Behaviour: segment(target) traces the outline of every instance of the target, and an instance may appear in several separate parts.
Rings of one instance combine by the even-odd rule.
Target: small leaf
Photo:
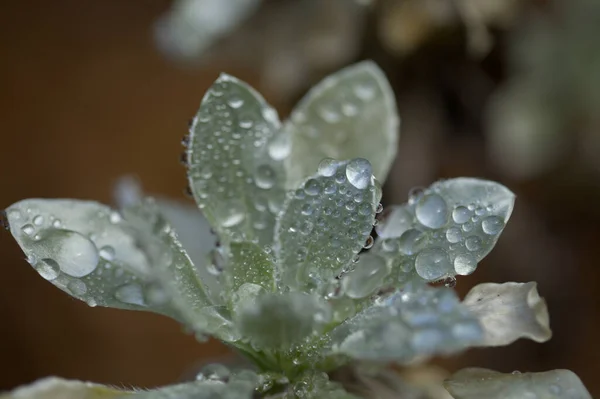
[[[387,175],[396,154],[399,132],[399,121],[393,92],[387,79],[384,74],[374,62],[366,61],[346,68],[326,78],[306,95],[295,108],[283,129],[284,136],[279,137],[276,142],[277,148],[291,146],[291,151],[286,160],[288,178],[286,186],[289,190],[297,187],[300,182],[312,174],[315,166],[324,158],[332,158],[342,160],[357,158],[365,158],[372,163],[374,177],[383,182]],[[281,144],[285,140],[289,141],[288,145]]]
[[[104,386],[87,382],[68,380],[56,377],[47,377],[25,386],[18,387],[9,393],[0,394],[0,399],[97,399],[120,398],[131,398],[132,392],[127,392]]]
[[[523,399],[527,398],[554,399],[593,399],[576,374],[568,370],[556,370],[534,373],[526,373],[514,372],[510,374],[505,374],[490,370],[479,368],[468,368],[459,371],[445,381],[444,386],[455,399]]]
[[[327,282],[348,266],[364,245],[372,229],[375,213],[381,194],[378,184],[372,175],[370,164],[365,159],[356,159],[351,161],[340,162],[325,160],[319,165],[319,173],[305,181],[295,192],[291,192],[284,206],[284,210],[277,222],[275,233],[276,241],[275,248],[284,283],[288,285],[313,288]]]
[[[354,358],[380,362],[394,361],[400,363],[407,363],[422,357],[456,352],[481,341],[483,333],[478,321],[460,303],[455,293],[451,289],[427,287],[419,283],[411,283],[399,290],[381,297],[371,305],[337,327],[330,334],[332,352],[349,355]]]
[[[327,303],[322,301],[317,297],[298,292],[291,292],[283,294],[272,294],[268,293],[257,297],[255,301],[245,304],[241,304],[235,314],[235,324],[239,329],[242,336],[250,340],[255,346],[263,348],[287,348],[309,336],[314,332],[319,330],[331,319],[331,311]]]
[[[545,301],[538,295],[536,282],[522,283],[509,282],[502,284],[487,283],[478,285],[471,289],[465,298],[463,303],[472,313],[478,317],[483,327],[485,336],[482,346],[496,346],[507,345],[520,338],[528,338],[538,342],[544,342],[550,339],[552,334],[549,325],[549,316]]]
[[[196,201],[210,223],[224,241],[256,240],[263,245],[271,244],[275,217],[283,200],[284,193],[281,187],[285,178],[282,162],[269,157],[266,143],[279,131],[280,123],[276,111],[254,90],[246,84],[228,75],[222,74],[206,94],[190,130],[190,140],[187,154],[189,183]]]
[[[147,199],[138,205],[125,208],[122,212],[125,220],[133,225],[138,233],[138,245],[143,248],[148,258],[152,264],[155,275],[163,289],[167,294],[185,322],[196,331],[202,333],[211,333],[226,341],[234,341],[240,338],[234,333],[228,312],[224,306],[215,306],[206,295],[203,283],[200,279],[198,271],[191,262],[187,254],[179,242],[175,232],[161,214],[158,206],[152,198]]]
[[[213,271],[208,270],[212,267],[211,251],[216,250],[217,239],[206,219],[196,207],[175,201],[157,197],[156,202],[160,212],[172,227],[185,251],[188,255],[198,273],[199,278],[207,289],[206,290],[212,302],[218,303],[220,300],[221,287],[218,280]]]
[[[274,265],[272,260],[260,247],[255,244],[245,242],[241,243],[231,243],[230,250],[229,264],[227,268],[228,285],[230,289],[230,292],[237,291],[239,287],[246,283],[262,286],[267,291],[275,291]]]
[[[475,271],[478,262],[488,254],[496,243],[512,212],[515,196],[505,187],[495,182],[469,178],[459,178],[436,182],[426,190],[414,192],[406,205],[393,207],[387,219],[378,225],[377,230],[381,235],[376,244],[375,251],[388,258],[393,265],[394,272],[390,280],[403,281],[410,279],[415,273],[426,281],[433,281],[460,275],[468,275]]]

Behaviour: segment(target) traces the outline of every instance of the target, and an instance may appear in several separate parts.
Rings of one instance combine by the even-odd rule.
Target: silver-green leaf
[[[458,371],[443,383],[445,387],[455,399],[523,399],[527,398],[546,399],[593,399],[577,375],[568,370],[556,370],[534,373],[524,373],[516,372],[505,374],[490,370],[479,368],[469,368]]]
[[[229,265],[225,271],[228,279],[228,287],[231,292],[237,291],[244,283],[259,285],[268,291],[274,291],[276,288],[274,272],[275,273],[273,261],[271,257],[255,244],[244,242],[232,243],[230,247]]]
[[[210,223],[224,241],[257,241],[264,245],[271,244],[275,216],[283,200],[282,184],[285,178],[282,161],[268,156],[267,144],[279,130],[280,124],[277,113],[256,91],[236,78],[222,74],[206,93],[191,127],[187,156],[189,183],[196,202]]]
[[[479,343],[483,337],[483,331],[478,321],[459,301],[454,291],[446,288],[434,288],[418,283],[406,284],[402,289],[382,296],[369,306],[337,327],[330,333],[331,341],[330,345],[333,353],[345,354],[353,358],[379,362],[389,362],[408,363],[420,358],[440,354],[449,354]]]
[[[520,338],[528,338],[538,342],[544,342],[550,339],[552,335],[549,325],[549,316],[545,301],[539,296],[536,282],[520,283],[511,282],[502,284],[487,283],[478,285],[471,289],[463,301],[463,305],[476,315],[483,326],[485,334],[482,346],[496,346],[507,345]]]
[[[437,182],[427,189],[414,191],[407,204],[393,208],[388,218],[377,226],[379,237],[375,250],[389,258],[394,265],[396,280],[405,278],[398,278],[398,272],[410,276],[412,270],[425,281],[433,281],[457,275],[467,275],[474,272],[479,261],[489,253],[497,241],[511,214],[514,206],[515,195],[505,187],[495,182],[470,178],[457,178]]]
[[[128,392],[97,384],[87,382],[72,380],[67,380],[56,377],[48,377],[36,381],[28,385],[22,386],[15,389],[8,393],[0,393],[0,399],[98,399],[121,398],[131,397],[132,392]]]
[[[365,158],[372,163],[374,177],[383,182],[387,175],[396,154],[399,134],[399,122],[394,95],[387,79],[384,74],[374,62],[366,61],[346,68],[326,78],[312,89],[297,105],[283,128],[284,135],[277,140],[274,148],[286,148],[290,155],[285,160],[288,177],[286,185],[288,189],[293,189],[303,180],[312,174],[315,166],[324,158],[332,158],[342,160],[357,158]]]
[[[297,190],[290,192],[282,213],[277,222],[275,233],[275,248],[284,283],[290,286],[313,288],[327,282],[348,267],[368,239],[374,223],[375,212],[382,192],[372,174],[371,166],[367,160],[358,158],[350,161],[339,162],[329,159],[324,160],[319,166],[318,174],[303,182]]]

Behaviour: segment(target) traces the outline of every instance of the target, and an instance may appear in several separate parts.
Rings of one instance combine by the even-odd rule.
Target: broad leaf
[[[255,240],[264,245],[271,243],[275,216],[283,200],[282,182],[285,178],[282,162],[269,156],[266,143],[279,131],[280,123],[276,111],[252,88],[233,77],[222,74],[206,94],[191,127],[187,155],[189,183],[196,202],[210,223],[224,241]]]
[[[293,189],[303,180],[312,174],[315,166],[324,158],[332,158],[342,160],[357,158],[364,158],[370,161],[373,166],[373,174],[379,181],[384,181],[396,155],[399,132],[399,122],[394,95],[386,77],[375,63],[367,61],[346,68],[326,78],[319,84],[311,89],[293,110],[290,120],[285,123],[283,130],[284,135],[278,138],[273,145],[276,149],[286,148],[280,155],[290,155],[285,159],[288,178],[286,185],[288,189]]]
[[[11,393],[0,394],[0,399],[98,399],[121,398],[131,398],[131,392],[127,392],[104,386],[87,382],[69,380],[65,380],[57,377],[47,377],[28,385],[16,388]]]
[[[507,345],[520,338],[528,338],[538,342],[544,342],[550,339],[552,335],[549,325],[549,316],[545,301],[538,295],[536,282],[522,283],[509,282],[502,284],[487,283],[478,285],[471,289],[465,298],[463,303],[473,314],[477,316],[483,327],[485,336],[482,346],[496,346]]]
[[[27,256],[29,261],[40,275],[62,290],[92,306],[96,305],[126,309],[152,311],[170,316],[189,325],[199,332],[219,333],[224,339],[233,339],[223,331],[229,322],[218,307],[214,306],[207,297],[197,273],[170,226],[166,222],[151,199],[134,206],[127,207],[120,213],[98,203],[89,201],[29,199],[17,203],[6,209],[11,232]]]
[[[291,292],[283,294],[266,294],[258,296],[255,300],[239,306],[235,314],[235,323],[243,337],[251,341],[255,347],[268,348],[288,348],[321,329],[331,319],[331,311],[327,303],[314,296],[298,292]]]
[[[446,288],[433,288],[417,283],[404,285],[403,289],[380,297],[371,305],[337,327],[330,334],[331,340],[330,344],[333,352],[349,355],[354,358],[380,362],[394,361],[400,363],[407,363],[425,356],[453,353],[480,342],[483,337],[483,332],[476,318],[462,305],[454,292]]]
[[[469,178],[459,178],[436,182],[426,190],[414,192],[406,205],[394,207],[388,217],[377,228],[381,237],[377,240],[376,251],[389,258],[394,267],[393,279],[402,280],[415,273],[426,281],[433,281],[457,275],[468,275],[475,271],[478,262],[489,253],[497,241],[512,212],[515,196],[506,187],[494,182]]]
[[[510,374],[505,374],[490,370],[478,368],[469,368],[458,371],[443,383],[446,388],[455,399],[524,399],[528,398],[551,399],[593,399],[579,378],[572,372],[568,370],[557,370],[535,373],[526,373],[514,372]]]
[[[370,164],[365,159],[338,162],[327,158],[319,166],[318,174],[308,179],[295,191],[290,192],[275,230],[276,252],[284,283],[290,286],[313,288],[327,282],[348,267],[368,239],[374,223],[374,217],[381,194],[377,181],[373,178]]]

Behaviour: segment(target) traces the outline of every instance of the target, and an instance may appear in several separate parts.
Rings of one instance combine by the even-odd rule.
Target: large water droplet
[[[39,262],[35,264],[35,269],[40,275],[40,276],[49,281],[56,279],[60,273],[60,268],[58,264],[54,260],[50,259],[43,259],[39,261]]]
[[[455,223],[462,224],[468,222],[473,212],[466,207],[462,206],[458,206],[453,210],[452,215],[452,217]]]
[[[482,228],[485,233],[491,235],[495,235],[501,232],[504,227],[504,220],[497,216],[489,216],[482,221]]]
[[[282,132],[280,134],[276,135],[268,145],[268,152],[270,157],[274,160],[282,160],[286,158],[290,154],[291,150],[291,143],[288,135],[287,135]]]
[[[38,215],[34,217],[33,220],[34,225],[39,226],[41,226],[44,222],[44,217],[42,215]]]
[[[462,239],[462,232],[460,228],[456,227],[450,227],[446,232],[446,238],[449,243],[457,243],[461,241]]]
[[[424,279],[430,281],[439,279],[445,275],[452,274],[453,268],[447,253],[442,248],[429,248],[420,252],[415,259],[415,268],[418,274]]]
[[[359,189],[364,189],[368,187],[371,181],[372,175],[372,167],[368,160],[361,158],[351,160],[346,167],[346,176],[349,182],[355,187]]]
[[[321,176],[330,177],[334,175],[337,170],[338,166],[339,163],[335,160],[330,158],[326,158],[322,160],[318,166],[318,172]]]
[[[342,280],[342,286],[345,294],[351,298],[362,298],[367,296],[376,290],[383,282],[389,271],[385,259],[379,256],[362,256],[354,270],[345,276]]]
[[[454,261],[454,268],[456,272],[460,275],[468,275],[474,272],[477,266],[477,261],[472,255],[468,254],[461,254],[457,255]]]
[[[139,284],[132,283],[120,287],[115,291],[115,295],[116,299],[124,303],[137,305],[141,306],[145,306],[142,288]]]
[[[417,204],[415,213],[418,220],[421,224],[427,227],[436,229],[445,225],[447,220],[447,205],[443,198],[436,194],[431,194],[423,197]]]
[[[229,369],[225,366],[220,364],[210,364],[203,367],[200,373],[196,376],[196,380],[200,381],[205,380],[217,381],[226,382],[230,377],[231,373]]]
[[[91,240],[81,234],[72,231],[51,229],[40,242],[51,259],[58,263],[62,272],[74,277],[82,277],[91,273],[96,269],[99,259],[99,255],[95,246]]]
[[[229,228],[237,225],[241,223],[245,218],[245,214],[242,202],[235,201],[231,201],[230,205],[222,208],[223,212],[220,219],[221,226],[225,228]]]
[[[99,256],[108,261],[113,261],[115,256],[115,251],[113,247],[109,246],[103,246],[99,251]]]
[[[241,98],[237,96],[233,96],[228,99],[227,103],[231,108],[236,109],[237,109],[243,106],[244,102],[245,101]]]
[[[256,171],[255,180],[256,185],[260,188],[265,189],[270,189],[275,184],[276,178],[276,174],[273,168],[268,165],[259,165]]]
[[[27,225],[22,226],[22,228],[21,228],[24,233],[29,236],[34,235],[32,234],[36,231],[35,230],[34,226],[30,224],[25,224]]]
[[[424,234],[420,231],[415,229],[412,229],[405,231],[399,239],[399,248],[401,252],[407,255],[412,255],[421,250],[426,242]]]
[[[482,243],[480,238],[476,236],[470,236],[465,240],[465,244],[466,248],[470,251],[477,251],[481,249]]]

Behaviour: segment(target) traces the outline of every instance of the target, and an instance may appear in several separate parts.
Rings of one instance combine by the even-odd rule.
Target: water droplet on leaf
[[[370,163],[366,159],[360,158],[351,160],[346,167],[346,176],[349,182],[355,187],[359,189],[364,189],[368,187],[371,181],[372,175],[372,168]]]

